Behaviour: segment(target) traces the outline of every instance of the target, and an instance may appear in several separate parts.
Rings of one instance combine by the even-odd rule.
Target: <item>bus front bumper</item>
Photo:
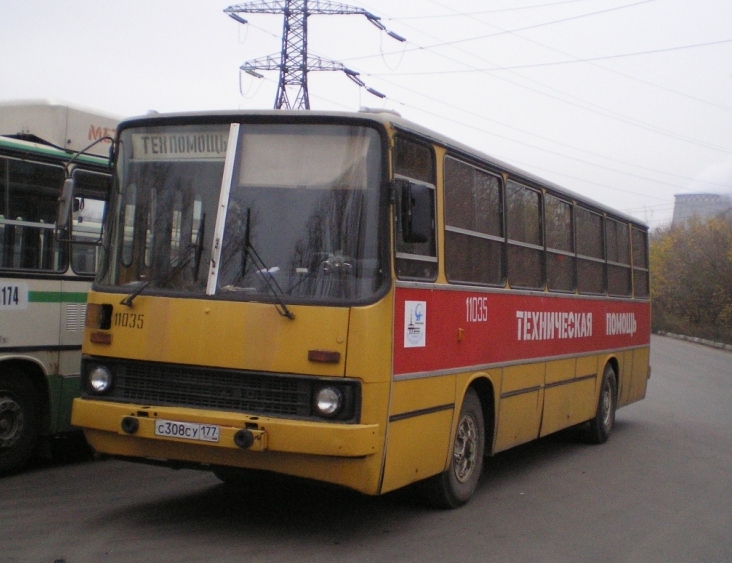
[[[73,403],[72,424],[83,429],[92,447],[102,453],[125,456],[156,457],[165,450],[172,458],[187,459],[194,450],[196,461],[213,463],[222,461],[219,454],[226,455],[226,451],[269,452],[355,458],[373,455],[379,450],[381,437],[378,424],[347,424],[284,419],[214,411],[205,411],[174,407],[154,407],[77,398]]]

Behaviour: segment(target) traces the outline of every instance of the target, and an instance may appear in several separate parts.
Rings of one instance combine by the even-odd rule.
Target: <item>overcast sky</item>
[[[309,53],[340,62],[359,73],[366,85],[387,95],[383,100],[369,94],[339,72],[311,73],[308,83],[312,110],[357,110],[361,106],[384,107],[521,168],[635,216],[655,227],[670,222],[675,194],[703,191],[732,194],[732,0],[366,0],[349,4],[378,15],[385,26],[408,40],[398,43],[359,15],[309,17]],[[273,108],[278,73],[266,72],[260,80],[238,70],[245,61],[280,52],[282,15],[247,14],[248,26],[237,23],[222,11],[233,3],[209,0],[0,0],[0,101],[49,98],[126,117],[148,112]]]

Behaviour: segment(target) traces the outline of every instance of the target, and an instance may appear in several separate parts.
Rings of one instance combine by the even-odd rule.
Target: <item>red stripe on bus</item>
[[[650,306],[648,301],[581,298],[539,295],[486,293],[466,291],[410,288],[398,288],[396,292],[394,359],[394,375],[437,371],[464,367],[589,353],[598,351],[649,345],[650,340]],[[405,309],[413,312],[415,303],[424,305],[417,314],[425,321],[416,328],[424,331],[422,342],[411,333],[410,320],[405,323]]]

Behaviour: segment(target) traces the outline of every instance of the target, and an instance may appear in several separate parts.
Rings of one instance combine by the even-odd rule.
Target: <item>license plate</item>
[[[220,427],[216,425],[212,425],[173,421],[161,419],[155,420],[155,435],[160,436],[185,439],[212,442],[219,442]]]

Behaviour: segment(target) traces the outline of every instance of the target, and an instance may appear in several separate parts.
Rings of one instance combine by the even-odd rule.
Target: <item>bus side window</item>
[[[603,220],[602,216],[578,205],[575,209],[576,219],[577,261],[578,259],[577,274],[578,289],[580,293],[595,294],[601,294],[605,292],[605,262],[603,238]]]
[[[510,286],[537,289],[543,287],[543,259],[544,255],[540,200],[541,196],[539,192],[509,180],[506,185],[507,230],[508,246],[508,277]]]
[[[647,233],[631,226],[633,278],[634,294],[636,298],[648,298],[649,294],[649,279],[648,256],[648,244]]]
[[[616,296],[630,296],[632,289],[632,277],[630,261],[630,247],[629,224],[606,218],[605,227],[607,262],[607,272],[608,294]]]
[[[8,161],[4,158],[0,158],[0,267],[6,267],[8,252],[6,241],[6,232],[8,228],[5,223],[7,212],[6,206],[7,198],[8,168]]]
[[[445,219],[445,268],[448,281],[455,283],[470,283],[492,285],[503,285],[505,278],[505,270],[503,256],[504,237],[503,232],[503,208],[501,198],[501,184],[498,177],[467,163],[448,156],[444,163]]]
[[[397,188],[395,195],[397,199],[395,208],[396,230],[395,242],[396,246],[396,271],[398,276],[403,279],[435,280],[437,276],[437,264],[435,230],[435,195],[434,190],[435,164],[434,153],[430,147],[400,137],[396,140],[393,163],[394,175],[415,185],[422,186],[431,191],[431,219],[432,227],[427,241],[421,242],[409,242],[404,240],[402,233],[407,231],[402,223],[403,219],[401,211],[404,207],[408,207],[402,198],[406,191]]]
[[[572,215],[572,204],[549,194],[545,194],[545,214],[547,259],[547,286],[550,291],[562,291],[571,292],[576,288],[573,226]]]
[[[0,183],[0,197],[3,201],[0,216],[0,246],[0,267],[16,269],[31,270],[62,271],[66,265],[66,257],[54,234],[59,191],[64,181],[63,167],[9,158],[3,159],[2,176]]]

